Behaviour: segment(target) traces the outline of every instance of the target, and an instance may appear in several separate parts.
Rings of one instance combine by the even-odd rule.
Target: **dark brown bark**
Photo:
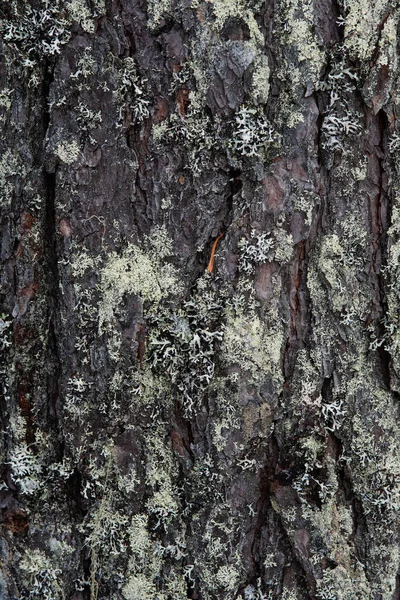
[[[399,375],[399,159],[399,6],[391,1],[241,0],[12,0],[0,3],[1,35],[0,69],[1,351],[1,598],[95,600],[307,600],[396,600],[399,596],[400,431],[398,424]]]

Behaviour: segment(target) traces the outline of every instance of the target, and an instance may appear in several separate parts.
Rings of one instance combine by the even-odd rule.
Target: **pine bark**
[[[0,453],[1,469],[0,598],[58,600],[399,600],[400,429],[399,425],[400,255],[399,6],[397,1],[297,0],[4,0],[0,2],[0,214],[1,218],[0,371],[2,383]]]

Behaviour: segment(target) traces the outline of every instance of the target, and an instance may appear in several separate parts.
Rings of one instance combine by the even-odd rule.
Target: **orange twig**
[[[212,247],[210,260],[208,265],[207,270],[210,273],[212,273],[214,268],[214,259],[217,245],[219,241],[223,236],[225,234],[220,234],[216,239]]]

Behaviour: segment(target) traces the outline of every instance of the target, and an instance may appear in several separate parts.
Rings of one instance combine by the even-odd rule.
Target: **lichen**
[[[137,575],[130,576],[127,582],[122,589],[122,594],[126,600],[152,600],[156,597],[157,593],[155,585],[150,581],[146,575],[137,574]]]
[[[149,307],[156,307],[162,300],[179,295],[183,288],[177,269],[170,264],[163,261],[171,252],[166,236],[158,230],[147,238],[148,249],[146,250],[134,244],[129,244],[120,255],[115,252],[110,254],[101,272],[99,289],[101,294],[101,300],[99,304],[99,332],[113,322],[115,310],[125,294],[134,294],[140,297],[143,302],[147,302]]]
[[[267,57],[263,55],[257,55],[254,60],[252,79],[252,95],[253,99],[256,104],[267,104],[269,93],[269,86],[270,70]]]
[[[59,157],[61,161],[68,165],[73,164],[78,158],[80,153],[80,149],[79,145],[76,140],[61,142],[57,145],[56,153],[58,157]]]
[[[365,0],[356,3],[344,1],[344,43],[349,50],[352,56],[360,60],[366,60],[370,58],[373,52],[379,37],[379,31],[377,24],[381,22],[383,16],[388,5],[386,0]]]
[[[12,473],[12,477],[14,481],[19,487],[21,494],[26,495],[33,495],[40,489],[43,484],[42,477],[43,466],[41,457],[33,452],[33,450],[25,443],[20,443],[13,448],[10,453],[9,464]]]
[[[0,160],[0,206],[4,207],[9,207],[11,204],[13,192],[15,188],[15,182],[17,178],[24,174],[25,169],[21,164],[18,156],[7,149],[3,154]]]
[[[235,314],[228,309],[226,313],[226,320],[224,328],[224,336],[221,349],[225,360],[228,364],[236,364],[249,373],[255,381],[259,381],[269,374],[280,381],[280,369],[279,367],[281,354],[284,341],[284,334],[283,329],[277,321],[262,321],[257,314],[246,313],[239,310]]]
[[[104,0],[96,0],[92,4],[93,8],[87,4],[86,0],[70,0],[66,5],[66,9],[71,20],[77,21],[85,32],[93,34],[95,30],[95,24],[93,18],[102,14],[105,12],[105,4]]]
[[[168,15],[171,9],[171,0],[149,0],[148,5],[148,13],[149,17],[148,22],[148,26],[150,30],[156,30],[158,26],[162,23],[163,19]]]

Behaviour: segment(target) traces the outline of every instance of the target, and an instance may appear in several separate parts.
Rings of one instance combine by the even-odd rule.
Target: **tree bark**
[[[1,357],[1,598],[64,600],[391,600],[400,599],[399,558],[400,462],[399,396],[400,390],[400,257],[399,4],[393,0],[208,0],[2,0],[0,62]]]

